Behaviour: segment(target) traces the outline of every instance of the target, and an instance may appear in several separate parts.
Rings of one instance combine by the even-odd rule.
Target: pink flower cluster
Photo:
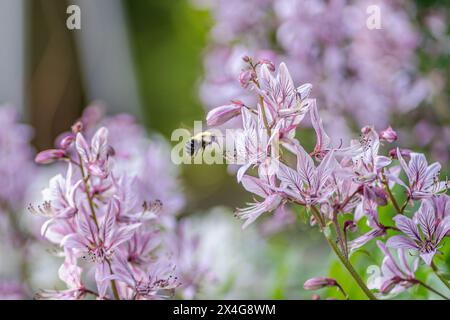
[[[104,118],[100,107],[88,107],[80,120],[72,126],[72,131],[61,135],[57,140],[58,148],[41,152],[36,157],[36,162],[45,164],[57,161],[67,163],[66,174],[52,177],[48,188],[43,191],[44,203],[31,210],[48,218],[41,228],[42,234],[52,243],[60,246],[64,261],[59,270],[59,277],[68,287],[63,290],[42,290],[37,297],[48,299],[80,299],[90,295],[100,299],[157,299],[173,295],[175,291],[180,297],[193,298],[206,273],[204,268],[192,263],[186,264],[184,254],[195,249],[195,244],[188,238],[181,244],[177,242],[179,233],[184,230],[175,216],[183,206],[184,201],[176,180],[177,173],[168,160],[168,147],[161,138],[149,141],[143,128],[136,124],[133,118],[127,115]]]
[[[248,93],[254,96],[255,104],[240,103],[239,113],[236,112],[236,104],[219,107],[210,111],[207,117],[210,125],[230,121],[232,117],[241,121],[241,128],[234,136],[234,156],[247,159],[237,172],[237,179],[247,191],[262,199],[236,211],[236,215],[245,221],[244,227],[248,226],[265,213],[274,211],[286,205],[303,207],[310,216],[311,225],[317,225],[340,260],[369,298],[376,298],[351,265],[349,258],[351,253],[376,239],[387,239],[386,244],[378,240],[378,245],[385,255],[380,278],[371,282],[372,289],[377,289],[380,294],[398,292],[416,284],[427,285],[413,275],[418,267],[418,257],[436,272],[435,257],[450,231],[450,197],[446,195],[449,185],[448,181],[442,181],[439,176],[441,167],[439,163],[429,164],[423,154],[397,148],[383,154],[383,146],[396,140],[397,135],[391,127],[378,133],[372,126],[363,126],[359,139],[351,140],[348,147],[333,144],[325,130],[314,99],[310,98],[311,85],[307,84],[296,87],[285,64],[281,63],[276,72],[273,63],[265,60],[254,62],[250,57],[243,57],[248,69],[252,75],[247,85]],[[316,143],[313,150],[308,151],[301,145],[302,135],[295,132],[308,113],[316,134]],[[336,285],[326,277],[306,283],[307,288]],[[395,215],[380,215],[380,207],[392,206]],[[369,231],[362,233],[357,231],[361,221],[366,221]],[[405,257],[408,251],[415,254],[415,261],[410,264]],[[395,259],[388,248],[397,249],[399,260]]]
[[[289,64],[294,80],[300,83],[308,81],[314,85],[316,98],[324,109],[322,113],[324,123],[334,141],[350,138],[353,127],[372,123],[376,129],[383,129],[391,122],[394,115],[404,114],[414,109],[431,95],[431,80],[419,74],[416,52],[422,42],[421,34],[414,24],[414,9],[411,3],[401,0],[354,1],[346,0],[323,1],[311,0],[263,0],[239,1],[217,0],[212,2],[211,8],[215,23],[211,33],[211,42],[205,58],[205,75],[200,90],[200,96],[208,109],[237,99],[249,104],[256,103],[245,89],[245,84],[252,78],[241,59],[242,55],[250,55],[262,60],[283,61]],[[369,29],[366,24],[369,17],[366,9],[375,6],[380,9],[381,29]]]

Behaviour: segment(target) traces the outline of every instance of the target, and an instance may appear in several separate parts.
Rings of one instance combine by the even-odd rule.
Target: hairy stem
[[[353,278],[357,284],[370,300],[378,300],[375,296],[366,285],[347,258],[341,253],[339,249],[336,245],[334,241],[328,235],[324,234],[327,241],[330,246],[336,255],[347,270]],[[316,207],[312,206],[313,215],[317,220],[322,231],[325,226],[321,218],[320,213]]]

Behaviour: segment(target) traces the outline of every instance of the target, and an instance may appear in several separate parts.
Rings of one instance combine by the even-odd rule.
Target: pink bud
[[[321,300],[321,299],[320,295],[316,294],[313,294],[311,298],[313,300]]]
[[[269,71],[274,72],[275,70],[275,66],[273,62],[267,59],[261,59],[258,63],[262,65],[265,64],[267,67]]]
[[[412,151],[413,150],[407,149],[399,149],[400,151],[401,156],[405,158],[409,158]],[[389,156],[394,159],[398,159],[397,152],[397,148],[394,148],[389,151]]]
[[[58,149],[50,149],[41,152],[37,154],[35,158],[35,162],[39,164],[49,164],[64,157],[66,155],[64,150]]]
[[[247,63],[251,61],[251,58],[247,55],[246,55],[242,57],[242,60]]]
[[[336,286],[337,283],[335,279],[326,277],[317,277],[309,279],[305,282],[303,286],[305,290],[315,290],[320,289],[325,287],[329,287]]]
[[[72,143],[75,139],[75,135],[71,134],[69,134],[61,140],[59,144],[61,149],[67,149]]]
[[[384,140],[388,142],[389,143],[391,143],[397,140],[397,133],[393,130],[391,126],[389,126],[389,127],[382,131],[381,131],[379,135],[381,140]]]
[[[83,123],[80,121],[78,121],[74,124],[73,124],[71,128],[73,133],[76,134],[82,131],[83,127]]]
[[[245,70],[241,72],[239,78],[240,83],[243,88],[247,88],[252,80],[253,79],[255,78],[255,75],[253,71],[251,70]]]
[[[372,127],[370,126],[366,126],[362,128],[361,131],[362,134],[368,134],[371,130],[372,132]]]
[[[222,124],[226,122],[240,114],[243,104],[234,102],[232,104],[221,106],[214,109],[209,112],[206,118],[208,126],[217,126]]]
[[[348,229],[351,232],[355,232],[357,231],[357,227],[356,223],[352,220],[348,220],[344,222],[344,228],[343,226],[345,233]]]

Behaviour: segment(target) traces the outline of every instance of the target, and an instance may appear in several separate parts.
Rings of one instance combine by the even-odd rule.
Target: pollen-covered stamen
[[[136,285],[136,291],[139,295],[144,296],[152,295],[155,291],[167,289],[172,289],[173,287],[173,283],[178,281],[178,277],[170,275],[169,277],[165,279],[161,279],[155,278],[157,279],[152,280],[152,277],[148,277],[148,281],[138,281]]]
[[[40,215],[46,217],[51,217],[53,214],[52,206],[51,205],[51,201],[44,201],[42,204],[37,206],[37,208],[30,204],[27,206],[27,210],[31,213],[36,215]]]
[[[433,240],[427,239],[423,241],[422,242],[420,248],[420,252],[423,253],[427,253],[434,252],[436,249],[436,245]]]
[[[105,260],[110,259],[113,253],[111,250],[107,250],[107,248],[105,248],[103,244],[98,245],[100,246],[94,247],[87,247],[87,254],[82,256],[83,259],[89,261],[96,263],[103,263]]]
[[[143,210],[143,213],[148,211],[156,214],[156,213],[160,212],[163,206],[163,204],[161,200],[158,199],[153,201],[147,202],[149,201],[144,201],[142,206]]]

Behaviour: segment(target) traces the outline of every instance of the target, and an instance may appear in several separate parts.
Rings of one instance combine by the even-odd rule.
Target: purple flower
[[[450,216],[450,196],[449,196],[445,194],[439,194],[441,195],[434,196],[429,200],[424,200],[427,201],[431,201],[435,214],[437,222],[441,221]]]
[[[274,210],[280,206],[282,199],[281,195],[273,191],[273,187],[268,183],[262,179],[246,175],[241,180],[242,184],[246,190],[263,198],[263,202],[248,203],[248,207],[239,209],[237,209],[235,213],[237,217],[246,220],[243,226],[243,229],[247,227],[252,223],[262,214],[266,212],[270,212]]]
[[[403,249],[398,249],[397,253],[399,259],[398,263],[391,253],[381,241],[377,241],[377,245],[381,249],[385,256],[382,263],[380,275],[373,278],[368,282],[368,287],[372,289],[378,289],[383,294],[389,294],[387,293],[397,294],[416,284],[415,273],[418,267],[419,258],[414,258],[412,262],[408,262],[406,251]]]
[[[117,206],[112,200],[108,206],[105,216],[98,229],[95,223],[83,208],[80,210],[76,220],[78,232],[67,235],[61,242],[61,246],[67,249],[75,250],[82,253],[87,254],[83,257],[91,259],[96,265],[96,274],[95,276],[99,290],[100,297],[104,297],[107,289],[107,284],[103,279],[109,274],[108,265],[117,247],[131,238],[136,230],[141,224],[134,224],[119,226],[116,224]]]
[[[113,279],[121,281],[129,287],[134,297],[128,297],[135,299],[159,299],[163,297],[161,291],[170,291],[176,288],[180,285],[178,279],[175,275],[175,268],[169,261],[162,259],[152,263],[146,272],[140,274],[136,274],[128,262],[122,257],[118,255],[113,266],[114,275],[107,276],[102,280],[104,281]]]
[[[399,149],[397,149],[397,156],[403,169],[407,176],[409,182],[408,186],[399,179],[396,180],[399,184],[406,188],[410,198],[414,200],[431,197],[431,196],[447,190],[448,188],[448,183],[443,181],[439,181],[439,177],[441,166],[437,161],[429,166],[424,154],[418,153],[411,153],[411,159],[407,165]]]
[[[88,170],[92,175],[104,178],[108,175],[108,146],[107,142],[108,138],[108,131],[104,126],[98,130],[94,136],[91,141],[91,145],[89,146],[82,134],[78,133],[76,137],[76,149],[81,159],[82,163]]]
[[[49,188],[43,190],[42,193],[47,205],[45,212],[41,210],[41,213],[51,218],[42,225],[41,234],[45,236],[48,228],[56,219],[65,219],[74,217],[78,210],[77,208],[75,196],[76,196],[76,192],[83,180],[79,180],[73,184],[72,178],[73,172],[71,163],[69,163],[65,179],[60,174],[52,178],[49,184]]]
[[[433,258],[436,253],[440,243],[450,229],[450,217],[447,217],[439,222],[437,221],[433,207],[425,204],[421,206],[415,215],[416,224],[413,220],[403,215],[398,215],[394,217],[395,222],[398,229],[406,235],[390,237],[386,246],[394,248],[410,249],[418,251],[421,258],[429,265],[432,263]],[[420,233],[417,224],[420,226]]]
[[[261,163],[271,155],[269,152],[269,147],[272,140],[278,135],[278,131],[275,129],[270,138],[266,129],[258,117],[245,108],[246,109],[242,109],[242,114],[243,130],[236,130],[232,131],[232,142],[234,143],[234,147],[232,153],[226,155],[233,163],[242,164],[237,174],[237,179],[239,183],[247,170],[251,167]],[[229,152],[229,148],[227,148],[227,152]]]
[[[174,270],[173,264],[156,262],[154,257],[163,256],[172,256],[167,244],[161,240],[174,234],[178,221],[175,216],[183,206],[184,200],[177,183],[178,170],[166,160],[170,158],[170,151],[166,142],[156,136],[150,143],[143,128],[139,126],[131,116],[121,115],[105,119],[100,117],[96,107],[89,107],[83,117],[66,136],[76,137],[75,141],[69,141],[65,144],[68,169],[65,179],[60,174],[51,179],[49,187],[43,192],[45,203],[32,211],[40,213],[48,219],[42,227],[45,238],[62,247],[65,253],[69,252],[90,262],[77,266],[76,261],[65,262],[61,268],[61,279],[67,283],[69,289],[60,291],[42,291],[41,298],[64,299],[83,298],[87,295],[93,295],[99,299],[146,299],[159,298],[165,289],[172,291],[174,287],[172,283]],[[136,281],[134,286],[128,286],[116,272],[120,272],[120,259],[125,259],[132,276]],[[87,279],[85,283],[97,283],[97,288],[91,290],[85,289],[76,279],[81,270]],[[170,274],[165,283],[163,274]],[[200,283],[192,283],[192,288],[196,288]],[[114,166],[110,165],[114,157]]]
[[[37,299],[58,300],[78,300],[83,299],[86,294],[86,290],[84,285],[81,280],[82,267],[77,266],[76,258],[70,250],[66,250],[66,257],[65,261],[61,266],[58,273],[61,280],[67,285],[67,289],[63,290],[41,290],[37,295]]]
[[[378,155],[380,145],[379,136],[373,127],[367,126],[361,130],[362,134],[360,140],[351,140],[351,147],[342,151],[351,156],[353,164],[353,170],[357,181],[361,183],[372,182],[377,179],[378,176],[381,169],[389,165],[392,161],[387,157]]]
[[[324,201],[331,195],[334,190],[334,185],[328,182],[333,171],[336,167],[336,162],[333,151],[328,152],[320,164],[316,167],[312,158],[299,144],[295,144],[295,148],[297,159],[297,168],[294,170],[280,162],[277,176],[282,184],[280,190],[293,198],[309,205],[313,205]]]

